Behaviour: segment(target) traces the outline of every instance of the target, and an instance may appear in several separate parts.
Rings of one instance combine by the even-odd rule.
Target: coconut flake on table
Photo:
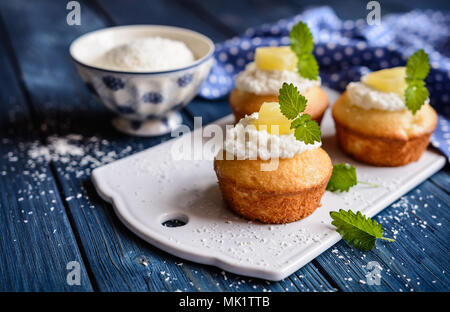
[[[96,65],[106,69],[114,70],[144,72],[171,70],[188,66],[192,64],[195,59],[191,50],[181,41],[158,37],[148,37],[144,38],[135,39],[129,42],[117,46],[107,51],[97,60]]]

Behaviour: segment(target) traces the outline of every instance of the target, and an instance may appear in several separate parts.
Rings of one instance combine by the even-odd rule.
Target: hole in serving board
[[[173,227],[180,227],[186,225],[188,222],[188,218],[186,215],[179,213],[175,213],[173,214],[169,214],[164,216],[161,220],[161,225],[163,226],[172,228]]]

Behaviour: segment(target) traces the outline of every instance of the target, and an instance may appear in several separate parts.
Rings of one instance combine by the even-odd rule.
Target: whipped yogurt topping
[[[259,69],[253,61],[246,66],[245,70],[240,73],[236,76],[235,85],[237,89],[248,92],[260,95],[278,94],[279,90],[284,82],[293,83],[298,89],[300,93],[302,93],[315,86],[321,86],[321,81],[319,76],[317,80],[306,79],[302,77],[296,72],[286,70],[280,71],[276,70],[270,71]]]
[[[385,92],[377,90],[367,85],[362,82],[352,82],[347,85],[347,93],[349,98],[352,105],[360,107],[367,110],[371,109],[375,109],[389,111],[399,111],[407,109],[405,103],[404,97],[396,93],[390,92]]]
[[[226,135],[226,139],[224,143],[224,150],[232,154],[238,159],[260,159],[264,160],[282,158],[291,158],[305,151],[315,149],[321,146],[321,142],[316,142],[313,144],[307,144],[297,140],[293,134],[279,135],[269,133],[264,130],[258,131],[254,125],[254,121],[259,118],[257,112],[243,118],[233,128],[227,128]]]

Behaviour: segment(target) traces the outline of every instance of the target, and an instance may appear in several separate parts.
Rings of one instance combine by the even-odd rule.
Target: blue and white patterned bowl
[[[210,71],[213,61],[214,44],[210,39],[199,33],[186,29],[174,27],[153,25],[135,25],[108,28],[88,33],[76,39],[70,46],[70,53],[75,63],[80,76],[91,93],[95,97],[108,108],[117,114],[118,118],[113,121],[113,125],[119,130],[133,135],[146,136],[153,136],[167,133],[176,128],[181,122],[181,116],[178,111],[192,100]],[[96,60],[111,48],[124,43],[132,39],[157,36],[184,42],[194,55],[195,61],[192,65],[183,68],[158,72],[128,72],[104,69],[96,66]]]

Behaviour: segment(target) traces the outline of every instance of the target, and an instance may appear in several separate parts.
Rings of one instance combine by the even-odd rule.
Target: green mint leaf
[[[423,81],[414,81],[409,83],[405,91],[405,103],[407,107],[412,113],[414,115],[422,106],[428,97],[429,95],[427,88],[425,86]]]
[[[297,69],[300,75],[305,78],[312,80],[317,80],[318,78],[319,71],[319,67],[315,58],[313,54],[304,54],[306,55],[302,55],[298,56],[298,60]]]
[[[413,115],[419,110],[425,102],[429,95],[427,90],[425,86],[425,79],[430,71],[429,58],[423,49],[417,51],[408,59],[406,69],[406,79],[407,87],[404,94],[406,107],[411,111]]]
[[[314,142],[321,142],[321,134],[320,127],[316,121],[310,120],[310,116],[308,120],[302,120],[302,121],[295,129],[295,130],[294,134],[297,140],[302,141],[306,144],[314,144]],[[302,117],[306,115],[308,114],[303,114]]]
[[[297,118],[298,115],[305,110],[307,101],[305,97],[300,94],[295,86],[291,83],[292,84],[283,83],[282,87],[279,91],[279,95],[278,98],[280,106],[281,113],[289,119],[291,120]]]
[[[326,189],[333,192],[336,191],[348,191],[353,186],[357,184],[357,180],[356,169],[351,165],[344,163],[333,165],[333,169],[331,177],[329,181]]]
[[[319,69],[317,61],[312,53],[314,48],[314,42],[312,34],[310,30],[306,24],[300,21],[291,29],[290,34],[290,43],[291,49],[296,55],[298,59],[298,63],[297,66],[298,72],[302,77],[313,80],[317,80],[317,77],[319,73]]]
[[[302,115],[293,121],[291,123],[290,129],[294,129],[298,127],[306,122],[311,120],[311,116],[308,114],[304,114]]]
[[[430,70],[429,60],[428,56],[422,48],[413,54],[407,61],[406,72],[407,78],[410,80],[424,80],[427,76]]]
[[[350,210],[347,211],[340,209],[339,212],[330,212],[330,215],[333,220],[332,223],[336,228],[336,230],[348,244],[352,245],[355,247],[364,251],[369,251],[375,246],[377,238],[383,239],[393,243],[394,239],[384,238],[383,235],[383,230],[381,224],[363,215],[358,211],[356,214]]]
[[[312,53],[314,47],[314,43],[312,34],[306,24],[300,21],[294,26],[292,28],[290,32],[290,39],[291,49],[297,54],[307,54]]]

